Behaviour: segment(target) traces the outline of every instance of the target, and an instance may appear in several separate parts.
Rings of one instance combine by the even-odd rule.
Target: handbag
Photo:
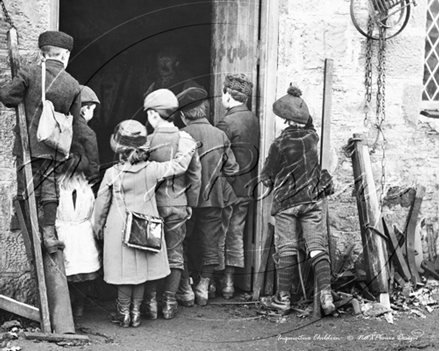
[[[123,243],[127,246],[136,249],[158,253],[162,248],[162,241],[164,231],[163,224],[164,226],[163,219],[159,217],[155,217],[126,210],[127,214],[124,232]]]
[[[125,226],[123,232],[123,244],[128,247],[156,253],[161,251],[164,233],[164,223],[162,218],[128,210],[127,206],[125,202],[124,194],[121,195],[126,209],[126,215]],[[123,189],[121,181],[121,187],[122,193],[124,193]]]
[[[46,100],[45,90],[46,70],[45,60],[43,58],[42,65],[42,102],[43,106],[37,130],[37,139],[41,142],[63,154],[67,157],[69,154],[72,142],[73,132],[72,124],[73,122],[73,116],[69,113],[68,115],[55,111],[53,104],[50,100]]]

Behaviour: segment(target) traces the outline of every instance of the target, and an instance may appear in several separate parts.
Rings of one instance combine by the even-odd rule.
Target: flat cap
[[[100,102],[96,94],[91,88],[87,86],[82,85],[80,86],[81,92],[81,102],[82,104],[87,103],[91,103],[100,104]]]
[[[59,31],[48,31],[41,33],[38,40],[38,44],[39,48],[41,48],[48,45],[66,49],[72,52],[74,41],[73,37],[63,32]]]
[[[204,89],[196,87],[192,87],[183,91],[177,95],[177,97],[179,104],[179,109],[182,111],[187,111],[192,109],[203,103],[203,102],[207,97],[207,93]]]
[[[146,96],[144,100],[144,111],[151,109],[158,111],[159,110],[173,109],[176,110],[179,105],[177,98],[171,90],[165,89],[159,89],[154,91]]]

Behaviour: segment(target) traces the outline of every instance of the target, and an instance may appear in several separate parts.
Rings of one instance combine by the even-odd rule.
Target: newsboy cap
[[[291,85],[288,89],[287,94],[276,101],[273,105],[273,112],[278,116],[287,120],[291,120],[297,123],[306,124],[310,115],[309,110],[306,103],[301,97],[302,93],[300,89],[296,87]]]
[[[59,31],[48,31],[41,33],[38,40],[38,44],[39,48],[41,48],[48,45],[66,49],[72,52],[74,41],[73,37],[63,32]]]
[[[163,110],[176,110],[179,105],[177,98],[171,90],[165,89],[159,89],[152,92],[145,97],[144,102],[144,111],[151,109],[158,111]]]
[[[100,104],[100,102],[96,94],[91,88],[87,86],[82,85],[80,86],[81,92],[81,104],[90,103]]]
[[[192,109],[198,106],[203,103],[203,102],[207,97],[207,93],[204,89],[196,87],[191,87],[176,95],[179,103],[179,109],[182,111],[187,111]]]
[[[252,93],[252,90],[253,84],[245,74],[239,73],[241,74],[229,74],[225,77],[224,86],[225,87],[239,92],[244,94],[249,97]]]

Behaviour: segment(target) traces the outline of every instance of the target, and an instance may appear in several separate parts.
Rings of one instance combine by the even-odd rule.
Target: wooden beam
[[[26,188],[26,194],[29,210],[29,218],[31,225],[30,229],[32,233],[35,262],[35,266],[39,296],[40,310],[40,320],[42,332],[51,332],[51,328],[48,302],[41,247],[39,235],[39,228],[36,203],[35,198],[30,154],[29,147],[29,139],[24,104],[20,103],[16,110],[19,127],[21,144],[23,155],[22,160],[24,167],[24,172]],[[15,77],[19,69],[19,55],[17,33],[15,28],[11,28],[8,33],[8,43],[12,76]]]
[[[272,105],[276,98],[277,74],[278,46],[279,16],[279,0],[261,0],[260,32],[261,34],[260,39],[259,62],[260,70],[257,95],[258,97],[258,109],[257,113],[260,123],[260,154],[258,170],[260,175],[262,169],[271,144],[275,136],[275,118],[272,111]],[[264,261],[264,255],[268,242],[272,239],[267,237],[271,232],[269,225],[271,217],[270,208],[271,210],[272,195],[264,196],[263,195],[267,189],[260,183],[258,190],[259,197],[256,206],[255,246],[256,252],[254,264],[257,274],[254,281],[253,296],[256,300],[262,291],[264,279],[264,275],[267,259]],[[263,277],[258,275],[263,274]]]
[[[59,334],[53,333],[49,334],[45,333],[25,332],[24,331],[24,335],[26,339],[31,340],[36,340],[52,342],[76,342],[89,343],[90,341],[89,337],[87,335],[69,334]]]
[[[39,309],[35,307],[15,300],[9,297],[0,294],[0,309],[7,311],[28,319],[35,321],[40,322],[40,314]]]
[[[253,287],[253,300],[258,300],[264,287],[264,280],[267,262],[269,257],[270,247],[274,233],[274,228],[272,225],[268,225],[268,233],[265,237],[264,245],[261,252],[259,254],[261,255],[261,259],[260,263],[259,268],[255,275],[255,279]]]
[[[330,137],[331,133],[331,119],[332,97],[333,73],[333,59],[325,59],[324,69],[323,90],[322,118],[321,125],[321,137],[320,160],[321,168],[329,170],[331,163],[330,151],[331,147]],[[328,200],[326,196],[323,200],[323,209],[322,213],[323,225],[323,230],[325,230],[327,238],[328,248],[332,270],[334,270],[336,262],[334,246],[332,240],[330,230],[328,208]]]
[[[375,295],[380,295],[381,303],[388,301],[387,305],[389,305],[389,298],[385,295],[389,293],[388,286],[388,280],[389,276],[388,267],[388,259],[386,242],[376,190],[366,138],[363,134],[354,134],[352,139],[348,142],[351,148],[352,161],[357,203],[358,207],[361,232],[364,254],[364,258],[367,265],[367,276]]]

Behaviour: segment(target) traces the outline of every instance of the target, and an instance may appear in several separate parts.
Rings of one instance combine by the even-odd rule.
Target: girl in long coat
[[[170,273],[165,243],[163,240],[161,252],[153,253],[128,247],[123,244],[122,240],[126,219],[126,209],[131,211],[158,217],[155,195],[155,188],[157,183],[166,177],[184,173],[195,150],[185,154],[176,154],[176,158],[168,162],[161,163],[148,161],[148,149],[146,145],[146,128],[140,123],[134,120],[126,120],[119,124],[111,138],[111,147],[119,159],[119,163],[106,171],[98,193],[95,205],[95,220],[94,229],[96,237],[104,240],[103,264],[105,282],[118,286],[117,313],[116,321],[126,328],[130,325],[137,327],[140,323],[140,307],[143,298],[146,281],[161,279],[165,277]],[[130,304],[132,307],[130,316]]]

